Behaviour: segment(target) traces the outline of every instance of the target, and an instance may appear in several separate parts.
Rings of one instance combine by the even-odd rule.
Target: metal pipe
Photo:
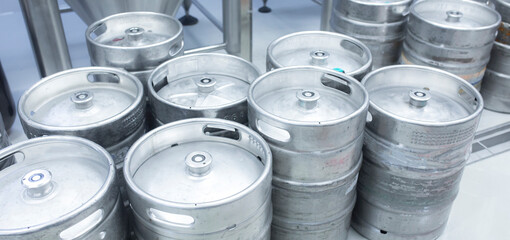
[[[222,25],[217,18],[208,11],[199,1],[195,0],[192,1],[196,8],[203,13],[206,18],[210,21],[221,31],[223,31],[223,27]]]
[[[230,54],[244,58],[246,60],[251,61],[252,57],[252,0],[223,0],[223,27],[224,41],[226,44],[226,51]]]
[[[225,43],[221,43],[221,44],[207,46],[205,47],[197,48],[184,51],[184,54],[189,54],[200,53],[211,52],[225,49],[226,48],[226,44]]]
[[[325,31],[329,31],[331,30],[330,25],[330,21],[332,14],[333,4],[333,0],[323,0],[322,4],[321,23],[320,30]]]
[[[30,39],[36,61],[41,77],[47,76],[57,72],[72,68],[68,47],[66,41],[63,27],[58,5],[57,0],[19,0]]]

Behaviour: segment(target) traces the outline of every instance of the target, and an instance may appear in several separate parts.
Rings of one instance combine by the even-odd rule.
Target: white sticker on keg
[[[345,194],[346,195],[350,193],[355,187],[357,183],[358,179],[358,175],[360,174],[356,174],[355,178],[351,185],[347,190]]]

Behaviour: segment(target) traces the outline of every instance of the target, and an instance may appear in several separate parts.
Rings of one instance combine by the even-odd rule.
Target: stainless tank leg
[[[19,0],[32,46],[36,61],[41,77],[44,77],[60,71],[72,68],[69,52],[65,37],[59,10],[57,0]]]
[[[321,23],[320,30],[325,31],[330,31],[330,21],[332,13],[333,0],[323,0],[322,3]]]
[[[230,54],[241,57],[250,62],[252,58],[252,0],[223,0],[223,27],[224,41],[226,44],[226,51]]]

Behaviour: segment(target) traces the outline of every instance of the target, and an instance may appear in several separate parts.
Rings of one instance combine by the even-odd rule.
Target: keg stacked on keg
[[[240,239],[269,240],[270,236],[271,210],[271,188],[272,160],[270,148],[260,135],[243,125],[235,122],[219,119],[196,118],[178,121],[159,127],[138,140],[129,151],[125,161],[124,174],[128,188],[128,193],[135,220],[134,228],[136,236],[139,240],[148,239],[215,239],[236,240]]]
[[[150,12],[128,12],[109,16],[90,25],[86,31],[86,40],[92,65],[123,68],[138,77],[142,82],[145,85],[153,69],[165,61],[183,54],[183,28],[181,23],[176,19],[165,14]]]
[[[70,135],[82,137],[93,141],[105,148],[111,153],[118,169],[122,168],[125,155],[130,147],[145,131],[144,121],[145,117],[145,101],[142,84],[135,76],[121,69],[101,67],[87,67],[63,71],[42,79],[23,94],[19,100],[18,111],[23,128],[28,138],[32,138],[47,135]]]
[[[368,100],[367,92],[356,79],[333,70],[311,66],[298,66],[278,69],[267,73],[256,80],[250,87],[248,95],[249,117],[250,126],[262,135],[269,145],[273,154],[273,216],[271,239],[279,240],[284,239],[345,239],[350,223],[350,217],[356,198],[355,187],[361,162],[361,152]]]
[[[331,27],[334,31],[348,35],[360,40],[367,45],[371,51],[373,59],[373,70],[388,65],[397,64],[399,60],[405,33],[405,28],[407,20],[407,16],[412,0],[334,0],[334,7],[331,19]]]
[[[510,113],[510,1],[498,0],[493,2],[496,7],[496,10],[502,15],[502,22],[499,28],[499,32],[491,52],[491,58],[484,76],[481,92],[485,102],[485,108],[499,112]]]
[[[370,239],[396,240],[401,239],[437,239],[445,228],[453,202],[456,197],[464,167],[471,150],[471,145],[483,108],[483,101],[478,91],[466,81],[450,73],[430,67],[406,65],[385,67],[368,74],[362,81],[370,96],[369,119],[366,125],[363,156],[363,165],[360,172],[358,187],[358,199],[353,215],[353,227],[363,235]]]
[[[365,74],[370,71],[372,62],[372,56],[367,46],[358,40],[345,35],[335,33],[320,31],[307,31],[303,32],[299,32],[287,35],[273,41],[267,48],[266,66],[268,71],[278,68],[294,66],[317,66],[342,72],[359,80],[361,80]]]
[[[98,145],[86,139],[68,136],[51,136],[32,139],[21,143],[15,144],[0,151],[0,160],[10,157],[14,154],[21,154],[22,158],[20,162],[0,171],[0,185],[2,189],[0,196],[0,211],[2,215],[0,219],[0,239],[4,240],[21,239],[116,239],[120,240],[127,239],[126,224],[121,205],[121,200],[116,182],[116,171],[114,163],[108,152]]]
[[[151,75],[147,86],[152,114],[154,121],[153,125],[157,126],[183,119],[201,117],[226,119],[244,124],[248,124],[246,99],[249,86],[260,74],[256,67],[251,63],[236,56],[214,53],[203,53],[183,56],[168,61],[159,66]]]
[[[461,77],[479,89],[481,85],[495,37],[502,17],[493,9],[484,4],[471,1],[445,0],[428,0],[426,1],[417,1],[411,6],[404,45],[401,59],[401,63],[424,65],[442,69]]]

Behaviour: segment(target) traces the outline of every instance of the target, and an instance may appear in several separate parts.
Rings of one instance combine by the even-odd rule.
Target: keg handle
[[[272,125],[263,120],[259,119],[256,119],[255,124],[255,126],[258,132],[265,137],[278,142],[282,142],[285,143],[290,142],[291,138],[291,137],[290,133],[286,130]]]
[[[106,24],[104,23],[100,23],[94,27],[90,32],[89,36],[94,40],[95,39],[106,32],[107,28]]]
[[[172,46],[169,51],[169,57],[172,58],[176,56],[181,52],[184,47],[184,41],[180,41],[182,42],[172,45]]]
[[[169,213],[152,208],[148,208],[150,209],[147,209],[147,214],[150,220],[154,223],[162,227],[169,227],[190,228],[195,223],[195,219],[193,217],[186,215]]]
[[[60,231],[59,237],[63,240],[69,240],[76,239],[85,234],[93,229],[101,223],[104,217],[104,209],[99,209],[94,212],[82,220],[67,228],[61,232]],[[103,230],[96,239],[108,239]]]

